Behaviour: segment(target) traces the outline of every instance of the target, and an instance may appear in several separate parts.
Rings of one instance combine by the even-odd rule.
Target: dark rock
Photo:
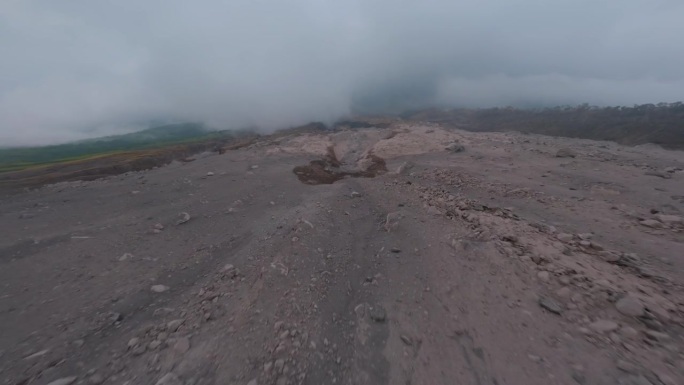
[[[465,147],[457,142],[455,142],[453,143],[448,145],[445,149],[454,153],[457,153],[465,151]]]
[[[381,306],[377,305],[375,306],[374,306],[370,312],[370,316],[373,321],[380,323],[382,323],[386,321],[386,311]]]
[[[111,319],[112,323],[121,322],[123,319],[124,318],[122,314],[117,312],[113,312],[112,314],[111,312]]]
[[[538,302],[541,307],[555,314],[560,315],[562,312],[562,308],[559,303],[552,299],[547,297],[540,297]]]
[[[656,171],[647,171],[646,170],[645,175],[650,176],[654,176],[659,177],[665,179],[670,179],[672,178],[672,174]]]
[[[560,148],[556,153],[555,157],[562,158],[574,158],[577,156],[575,152],[570,149],[566,148]]]
[[[548,261],[543,256],[537,255],[532,255],[530,258],[535,264],[540,265],[545,263]]]

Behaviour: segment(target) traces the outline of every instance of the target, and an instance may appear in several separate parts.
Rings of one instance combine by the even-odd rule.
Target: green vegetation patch
[[[234,133],[230,131],[209,131],[203,125],[194,123],[183,123],[150,128],[139,132],[57,145],[0,149],[0,172],[14,171],[47,164],[75,161],[116,154],[122,152],[137,150],[158,148],[171,145],[189,143],[217,139],[229,139],[234,137]]]

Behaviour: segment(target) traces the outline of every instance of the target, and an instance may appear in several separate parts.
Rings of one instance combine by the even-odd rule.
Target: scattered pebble
[[[544,256],[536,255],[531,255],[530,258],[535,264],[540,265],[546,262],[546,258],[542,257]]]
[[[611,251],[602,251],[598,253],[599,257],[604,261],[610,263],[615,263],[621,260],[621,255],[615,252]]]
[[[104,380],[103,376],[98,373],[95,373],[89,377],[88,382],[93,385],[98,385],[103,383],[105,381]]]
[[[556,291],[556,294],[557,296],[563,298],[569,298],[572,293],[571,289],[569,287],[565,286]]]
[[[117,312],[112,312],[110,316],[110,319],[112,323],[114,323],[121,322],[123,319],[124,318],[122,314]]]
[[[562,309],[560,305],[554,300],[550,298],[546,297],[540,297],[538,302],[541,307],[555,314],[559,315],[562,313]]]
[[[179,337],[173,347],[174,351],[179,354],[183,354],[187,352],[190,348],[190,342],[189,338],[185,337]]]
[[[49,349],[46,349],[39,351],[30,355],[25,357],[24,359],[26,360],[30,360],[32,359],[41,357],[48,353],[51,350]]]
[[[581,385],[587,384],[586,383],[586,378],[584,374],[584,373],[581,372],[576,370],[574,370],[571,372],[571,376],[575,382]]]
[[[550,273],[547,271],[539,271],[537,275],[540,280],[544,282],[548,282],[550,279]]]
[[[648,220],[643,220],[639,222],[641,225],[646,227],[653,228],[662,228],[664,227],[662,223],[656,220],[650,219],[646,219]]]
[[[399,226],[399,222],[403,216],[403,214],[399,211],[387,214],[387,217],[385,221],[385,226],[384,224],[385,231],[389,232],[395,229]]]
[[[140,343],[140,339],[136,337],[132,338],[131,338],[128,343],[128,347],[129,349],[134,347],[138,345]]]
[[[618,380],[618,385],[652,385],[654,384],[647,379],[647,378],[642,375],[633,375],[631,374],[626,376],[619,379]]]
[[[616,322],[608,320],[597,320],[589,325],[589,328],[597,332],[604,333],[612,332],[612,331],[616,330],[620,327],[619,326]]]
[[[616,367],[620,370],[628,373],[635,374],[639,372],[639,368],[635,365],[624,360],[617,360]]]
[[[578,155],[572,150],[568,148],[561,148],[556,152],[555,157],[560,158],[574,158]]]
[[[560,233],[556,235],[556,237],[559,241],[567,243],[572,241],[574,238],[575,237],[571,234],[565,233]]]
[[[465,151],[465,147],[459,143],[458,142],[454,142],[454,143],[449,144],[445,149],[452,152],[453,153],[457,153]]]
[[[624,315],[636,317],[643,315],[645,309],[643,304],[636,298],[632,294],[627,294],[618,300],[615,304],[617,310]]]
[[[156,383],[156,385],[183,385],[182,381],[177,377],[174,373],[170,372],[161,377]]]
[[[47,384],[48,385],[70,385],[74,383],[77,379],[77,377],[75,376],[72,376],[68,377],[64,377],[53,381]]]
[[[637,330],[631,327],[627,326],[620,328],[619,332],[623,337],[631,339],[638,337],[639,333]]]
[[[153,285],[150,290],[156,293],[162,293],[167,291],[171,288],[170,287],[163,285],[159,284],[157,285]]]
[[[651,339],[654,340],[661,342],[669,341],[671,338],[668,334],[652,330],[648,330],[647,332],[646,330],[646,336]]]
[[[656,215],[656,219],[661,222],[668,225],[675,225],[684,223],[684,219],[682,217],[675,215],[670,215],[658,214],[660,215]]]
[[[146,350],[146,346],[144,344],[140,344],[136,346],[135,346],[132,351],[132,354],[136,356],[143,354]]]
[[[281,372],[283,369],[285,365],[285,360],[281,358],[275,361],[274,367],[277,372]]]
[[[412,339],[409,336],[405,335],[401,335],[400,337],[401,339],[406,345],[411,346],[413,343]]]
[[[542,361],[542,358],[536,355],[530,354],[528,354],[528,358],[532,361],[537,363]]]
[[[665,179],[670,179],[672,178],[671,174],[663,172],[657,171],[646,171],[644,175],[653,176],[659,177]]]
[[[658,380],[664,385],[676,385],[681,384],[681,383],[675,380],[670,376],[669,375],[658,370],[655,370],[653,373],[657,376]]]
[[[378,305],[376,305],[371,309],[370,314],[371,319],[376,322],[381,323],[385,322],[386,318],[386,313],[385,309]]]
[[[178,220],[176,221],[176,225],[184,224],[184,223],[188,222],[191,218],[191,216],[186,212],[182,212],[178,214]]]
[[[172,320],[167,323],[167,327],[168,331],[172,333],[177,331],[179,328],[185,321],[184,319],[174,319],[176,320]]]

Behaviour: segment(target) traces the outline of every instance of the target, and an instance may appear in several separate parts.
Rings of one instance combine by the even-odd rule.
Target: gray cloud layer
[[[368,111],[432,105],[479,106],[507,105],[608,104],[630,104],[684,100],[684,51],[681,38],[684,34],[684,3],[679,0],[518,0],[419,0],[235,0],[227,1],[135,0],[71,0],[2,0],[0,12],[0,145],[44,144],[133,129],[151,119],[203,121],[220,128],[254,125],[268,129],[318,120],[329,121],[355,110]]]

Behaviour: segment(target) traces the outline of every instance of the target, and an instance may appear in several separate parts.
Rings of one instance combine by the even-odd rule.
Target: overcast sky
[[[0,0],[0,146],[54,143],[131,130],[151,120],[201,121],[218,128],[253,126],[271,129],[317,120],[328,122],[356,110],[396,109],[432,105],[473,106],[519,106],[573,104],[623,105],[684,101],[684,1],[680,0],[188,0]]]

